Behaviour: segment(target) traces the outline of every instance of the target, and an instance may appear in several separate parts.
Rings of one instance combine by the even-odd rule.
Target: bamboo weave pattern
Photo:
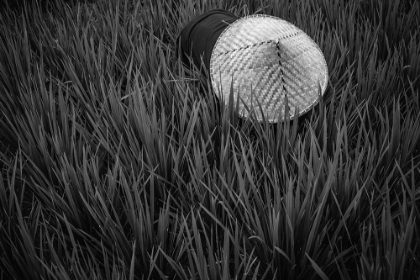
[[[319,101],[319,97],[325,92],[328,79],[328,71],[324,56],[315,42],[299,28],[288,22],[275,17],[264,15],[253,15],[237,20],[225,29],[214,46],[210,61],[210,75],[213,88],[220,97],[227,102],[232,88],[235,101],[239,93],[240,101],[239,110],[240,116],[247,117],[252,110],[259,121],[263,120],[262,113],[268,122],[276,122],[285,118],[285,110],[286,98],[290,109],[289,114],[291,118],[295,118],[309,110]]]

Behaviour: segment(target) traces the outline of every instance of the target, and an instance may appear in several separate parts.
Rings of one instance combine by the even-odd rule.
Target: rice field
[[[420,2],[413,0],[111,0],[72,1],[57,0],[39,3],[30,2],[20,5],[10,1],[0,13],[0,279],[359,279],[420,279]],[[239,17],[257,13],[280,17],[302,29],[318,44],[326,59],[329,71],[328,87],[319,104],[301,118],[272,124],[239,117],[234,102],[223,103],[211,90],[209,80],[196,68],[189,68],[182,64],[176,38],[185,25],[196,16],[215,8],[229,10]]]

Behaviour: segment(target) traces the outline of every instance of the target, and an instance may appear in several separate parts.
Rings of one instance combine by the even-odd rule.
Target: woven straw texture
[[[300,29],[288,22],[275,17],[264,15],[252,15],[240,19],[229,25],[219,37],[213,49],[210,61],[210,73],[213,89],[226,103],[229,99],[232,88],[235,101],[239,95],[239,114],[245,118],[253,111],[258,121],[266,120],[273,123],[286,118],[286,101],[289,107],[289,115],[292,119],[306,112],[316,104],[325,91],[328,79],[328,71],[324,56],[315,42]]]

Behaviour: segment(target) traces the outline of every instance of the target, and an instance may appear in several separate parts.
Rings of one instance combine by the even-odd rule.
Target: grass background
[[[47,2],[2,9],[0,24],[0,279],[420,279],[420,113],[420,3],[415,0],[230,0],[160,1],[98,0],[87,2]],[[319,44],[328,64],[330,79],[324,98],[308,115],[297,120],[269,124],[237,118],[233,102],[225,106],[209,90],[208,82],[197,70],[184,68],[176,51],[176,38],[182,28],[194,17],[213,8],[227,9],[239,16],[256,13],[270,14],[288,20],[306,32]]]

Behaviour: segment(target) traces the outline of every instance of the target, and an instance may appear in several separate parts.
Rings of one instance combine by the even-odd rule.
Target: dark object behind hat
[[[195,18],[186,25],[181,32],[178,38],[180,45],[181,59],[185,64],[189,64],[189,57],[191,57],[196,67],[200,69],[202,60],[207,71],[209,70],[211,54],[214,46],[221,33],[227,28],[230,23],[232,23],[238,19],[233,13],[220,9],[216,9],[203,14]]]

